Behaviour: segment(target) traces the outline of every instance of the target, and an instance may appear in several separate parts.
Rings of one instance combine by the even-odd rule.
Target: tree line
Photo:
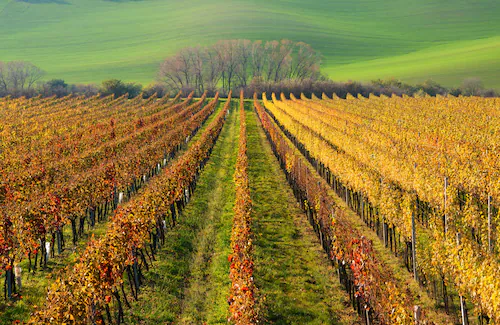
[[[308,96],[312,94],[319,96],[324,92],[330,95],[334,93],[343,98],[348,94],[367,96],[371,93],[377,95],[428,95],[433,96],[450,94],[454,95],[494,97],[500,95],[497,91],[485,88],[479,78],[466,78],[459,87],[449,88],[430,80],[417,84],[409,84],[396,79],[376,80],[369,82],[346,81],[337,83],[320,73],[321,57],[309,44],[287,40],[273,41],[224,40],[206,47],[190,47],[182,49],[176,54],[165,59],[160,65],[157,75],[157,81],[145,87],[140,84],[113,79],[106,80],[99,84],[68,84],[63,79],[42,80],[45,74],[43,70],[29,62],[22,61],[0,62],[0,97],[9,95],[14,97],[53,96],[62,97],[70,94],[92,96],[99,94],[121,96],[127,94],[131,98],[141,95],[145,98],[152,96],[162,97],[168,93],[176,93],[180,90],[187,94],[193,91],[199,96],[205,92],[212,97],[218,90],[222,97],[227,95],[230,89],[244,89],[245,97],[251,98],[254,92],[281,93],[292,93],[298,97],[302,93]]]
[[[169,88],[176,91],[181,90],[188,92],[193,90],[199,93],[207,92],[213,93],[221,87],[222,91],[226,93],[231,89],[246,89],[253,81],[278,83],[286,80],[316,80],[320,75],[321,56],[311,46],[303,42],[293,42],[289,40],[255,41],[240,39],[238,40],[223,40],[207,47],[190,47],[182,49],[175,55],[167,58],[161,63],[157,79]]]
[[[53,79],[46,81],[41,80],[45,74],[43,70],[30,62],[20,61],[14,61],[6,62],[0,61],[0,97],[8,96],[17,97],[23,96],[28,97],[41,96],[48,97],[53,96],[62,97],[70,94],[92,96],[99,94],[106,95],[115,94],[115,96],[120,96],[128,94],[131,98],[143,93],[148,97],[156,93],[161,97],[166,94],[167,89],[163,86],[158,85],[154,85],[144,88],[140,84],[134,83],[126,83],[116,79],[104,80],[101,85],[91,84],[68,84],[62,79]]]
[[[4,62],[0,61],[0,94],[22,95],[31,92],[35,85],[35,83],[41,79],[45,72],[30,62],[18,61]]]

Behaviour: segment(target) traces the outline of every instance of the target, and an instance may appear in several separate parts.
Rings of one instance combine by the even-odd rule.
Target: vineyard
[[[238,97],[193,98],[193,94],[144,99],[122,97],[0,98],[0,176],[0,265],[4,280],[4,300],[0,305],[0,323],[57,324],[434,324],[500,324],[500,161],[497,147],[500,142],[499,98],[455,97],[340,97],[323,94],[322,98],[277,94],[254,94],[253,100],[246,100],[242,91]]]

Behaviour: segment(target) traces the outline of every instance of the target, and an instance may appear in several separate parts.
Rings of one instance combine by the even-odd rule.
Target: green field
[[[465,77],[480,77],[488,87],[500,88],[500,13],[499,0],[481,0],[473,2],[462,0],[427,0],[419,1],[401,0],[309,1],[287,0],[273,1],[253,0],[249,1],[195,0],[188,3],[177,0],[145,0],[141,1],[111,0],[0,0],[0,61],[21,60],[30,61],[47,71],[47,78],[62,78],[71,83],[99,82],[105,79],[116,78],[148,84],[154,80],[157,68],[162,59],[183,47],[212,44],[218,40],[240,38],[269,40],[286,38],[309,43],[323,54],[323,70],[335,80],[365,80],[394,77],[415,83],[430,78],[449,86],[458,85]]]

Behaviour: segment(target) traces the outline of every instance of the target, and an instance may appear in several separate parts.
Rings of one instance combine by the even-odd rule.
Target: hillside
[[[365,0],[328,2],[320,0],[303,1],[293,0],[270,1],[256,0],[249,1],[195,0],[186,5],[185,1],[139,0],[135,1],[117,0],[0,0],[0,61],[28,60],[48,71],[47,78],[62,78],[69,82],[99,82],[105,79],[115,78],[147,84],[153,81],[159,61],[182,47],[215,43],[219,39],[247,38],[253,40],[289,39],[308,42],[323,54],[323,70],[335,80],[369,80],[375,78],[395,77],[414,82],[431,78],[448,86],[457,85],[466,77],[480,77],[488,87],[500,88],[500,19],[500,5],[497,0],[480,0],[473,3],[462,0],[426,0],[417,2],[408,0]]]

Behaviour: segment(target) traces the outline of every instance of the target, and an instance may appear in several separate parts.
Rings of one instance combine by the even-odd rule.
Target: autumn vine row
[[[123,304],[128,305],[128,296],[124,287],[124,276],[128,276],[131,296],[137,299],[142,275],[142,268],[150,268],[147,258],[151,263],[158,246],[164,238],[167,225],[175,226],[181,209],[194,188],[197,176],[207,161],[223,126],[230,103],[230,97],[226,104],[196,142],[182,155],[150,182],[140,193],[127,203],[119,207],[112,217],[106,234],[97,240],[91,240],[78,262],[67,272],[66,276],[58,279],[49,289],[45,306],[37,311],[29,322],[34,324],[47,323],[59,324],[64,323],[89,324],[120,323],[124,320]],[[117,316],[113,317],[110,310],[117,309]]]
[[[378,149],[384,143],[396,143],[380,127],[380,123],[372,118],[362,124],[353,113],[359,110],[358,106],[365,107],[359,114],[368,115],[370,105],[378,107],[394,104],[401,105],[401,110],[405,109],[405,103],[416,99],[333,99],[335,109],[324,108],[323,100],[298,100],[291,96],[291,101],[284,98],[279,102],[273,94],[273,102],[264,101],[266,106],[291,134],[320,173],[359,215],[370,226],[379,231],[385,245],[393,248],[396,255],[403,256],[420,282],[425,285],[443,281],[443,286],[454,286],[460,296],[461,318],[466,318],[466,307],[463,301],[466,296],[476,307],[475,313],[482,317],[494,319],[499,315],[500,307],[496,294],[499,290],[498,265],[495,254],[491,254],[476,240],[487,237],[487,224],[493,228],[497,222],[474,221],[485,217],[474,207],[478,201],[469,200],[461,205],[451,185],[433,196],[437,197],[444,193],[445,210],[435,205],[436,199],[426,202],[412,190],[405,190],[408,186],[425,187],[425,183],[417,182],[408,185],[408,179],[399,174],[405,168],[395,166],[411,156],[408,152],[397,159],[386,157],[395,154],[388,144],[385,149]],[[406,244],[406,251],[400,252],[396,231],[400,234]],[[448,311],[448,293],[443,296],[445,307]],[[390,179],[406,179],[406,184],[396,183]],[[404,135],[405,142],[418,141]],[[412,221],[419,221],[421,225],[417,230]],[[345,112],[339,112],[337,107],[344,107]],[[433,161],[427,160],[426,165],[434,165]],[[471,100],[463,101],[471,106]],[[371,129],[378,129],[378,134]],[[477,229],[482,229],[482,236]]]
[[[330,258],[339,270],[342,282],[352,295],[353,305],[357,310],[361,317],[384,324],[414,324],[413,311],[414,306],[412,298],[405,294],[405,289],[396,281],[386,265],[374,252],[372,242],[360,234],[345,216],[344,210],[337,205],[329,192],[329,186],[319,176],[307,161],[289,141],[258,101],[255,95],[254,104],[267,136],[276,155],[298,200],[308,216],[311,224],[317,233],[324,248]]]
[[[236,200],[234,210],[233,226],[231,236],[231,246],[232,252],[228,258],[230,265],[231,290],[228,301],[230,305],[230,322],[237,324],[257,324],[257,315],[255,305],[255,287],[253,279],[253,273],[254,267],[252,251],[253,251],[251,221],[251,212],[252,204],[250,196],[248,173],[247,141],[246,120],[246,116],[244,108],[244,94],[241,90],[239,111],[240,115],[240,123],[239,146],[234,178],[236,190]]]
[[[53,157],[42,162],[42,172],[37,175],[35,170],[26,179],[31,181],[27,184],[14,173],[9,173],[15,178],[4,177],[2,205],[2,231],[0,235],[0,253],[2,269],[6,271],[7,286],[10,290],[13,279],[12,269],[14,264],[27,257],[30,262],[34,256],[36,266],[39,255],[41,265],[46,263],[48,252],[39,254],[46,249],[47,234],[52,234],[51,248],[53,252],[56,241],[59,254],[64,247],[63,228],[66,224],[71,224],[74,244],[83,231],[83,226],[86,219],[92,227],[95,222],[96,210],[99,217],[115,208],[120,198],[126,198],[136,191],[152,176],[156,175],[167,162],[198,129],[214,110],[217,103],[217,98],[202,108],[205,96],[193,105],[188,106],[192,97],[192,93],[183,103],[165,108],[153,113],[149,118],[152,122],[148,127],[145,122],[135,127],[135,131],[120,138],[107,140],[100,146],[93,148],[90,144],[81,157],[77,156],[75,161],[63,158],[59,160]],[[157,103],[152,103],[147,109],[157,110]],[[130,116],[129,123],[138,124]],[[79,161],[90,161],[89,165]]]

